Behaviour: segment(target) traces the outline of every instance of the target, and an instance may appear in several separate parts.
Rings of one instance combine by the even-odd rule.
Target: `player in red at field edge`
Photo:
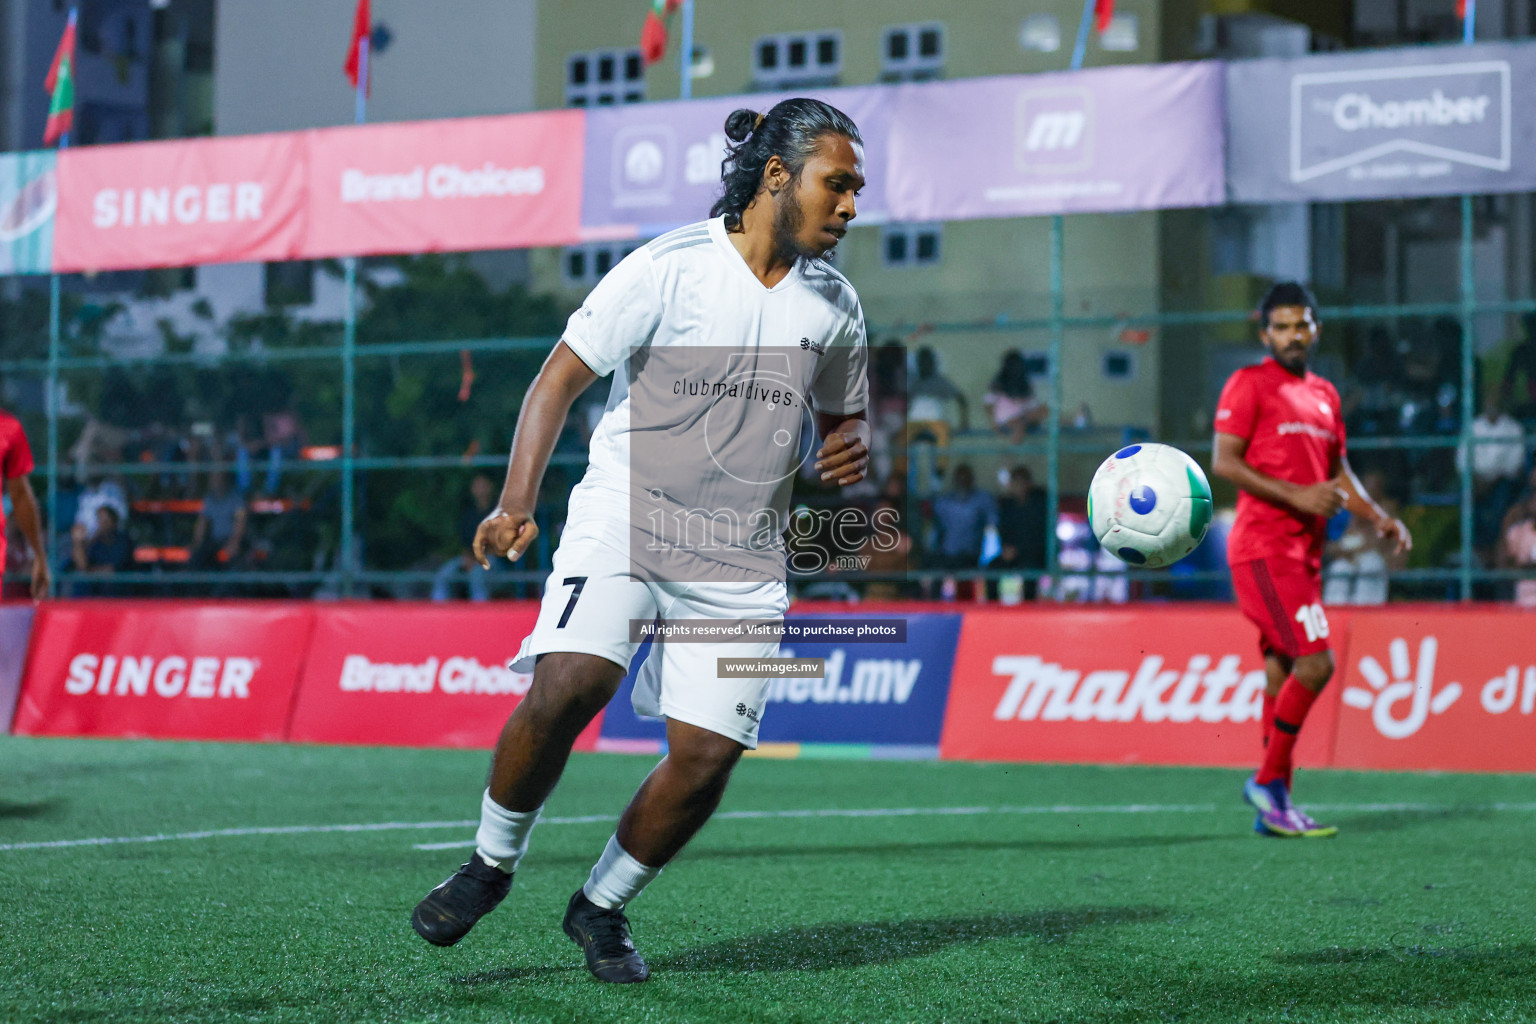
[[[48,596],[50,575],[41,526],[41,516],[28,475],[35,467],[29,444],[20,422],[6,411],[0,409],[0,476],[12,508],[12,514],[33,552],[31,592],[34,601]],[[0,507],[0,570],[4,566],[6,553],[5,514]]]
[[[1257,773],[1245,783],[1244,797],[1257,811],[1254,830],[1263,836],[1322,837],[1335,835],[1338,828],[1320,825],[1291,803],[1292,751],[1311,706],[1334,672],[1327,619],[1321,603],[1321,561],[1327,521],[1341,509],[1366,518],[1382,536],[1394,538],[1399,554],[1412,546],[1409,530],[1370,498],[1349,466],[1345,450],[1345,429],[1335,386],[1308,370],[1308,360],[1321,335],[1316,301],[1302,284],[1282,281],[1271,288],[1260,306],[1260,339],[1270,355],[1260,363],[1237,370],[1226,382],[1216,409],[1213,472],[1239,487],[1236,520],[1228,540],[1228,557],[1240,610],[1258,627],[1267,678],[1263,707],[1263,760]]]

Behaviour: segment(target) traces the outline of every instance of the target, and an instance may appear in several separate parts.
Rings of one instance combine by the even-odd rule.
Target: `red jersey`
[[[31,452],[21,424],[7,412],[0,410],[0,483],[29,473],[35,468]],[[0,569],[4,566],[6,549],[4,505],[0,505]]]
[[[1220,397],[1215,416],[1215,430],[1248,440],[1244,459],[1254,470],[1271,477],[1302,486],[1329,480],[1345,452],[1345,431],[1338,394],[1333,384],[1309,371],[1299,378],[1282,367],[1272,358],[1239,370],[1229,378]],[[1303,563],[1311,572],[1320,572],[1327,520],[1322,516],[1308,515],[1240,490],[1236,519],[1228,540],[1228,563],[1235,566],[1261,557]]]

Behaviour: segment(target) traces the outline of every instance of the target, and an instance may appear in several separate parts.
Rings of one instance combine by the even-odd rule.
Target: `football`
[[[1166,567],[1186,556],[1200,544],[1207,532],[1212,517],[1212,499],[1208,481],[1200,466],[1183,451],[1163,443],[1128,444],[1106,459],[1095,472],[1088,493],[1088,512],[1091,529],[1104,548],[1132,566],[1148,568]]]

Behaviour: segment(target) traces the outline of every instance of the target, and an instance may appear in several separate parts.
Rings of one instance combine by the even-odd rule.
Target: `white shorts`
[[[561,652],[585,653],[603,657],[627,670],[639,644],[630,641],[630,621],[662,619],[781,619],[789,606],[784,583],[776,581],[666,583],[645,582],[632,577],[627,554],[627,525],[621,517],[573,516],[568,522],[552,561],[535,629],[523,641],[511,669],[531,673],[538,655]],[[778,640],[739,643],[685,643],[656,641],[636,677],[632,701],[636,713],[644,717],[674,719],[720,734],[755,750],[769,678],[719,677],[718,658],[772,658],[779,652]]]

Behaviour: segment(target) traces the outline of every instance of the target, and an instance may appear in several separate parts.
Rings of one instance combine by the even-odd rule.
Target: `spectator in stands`
[[[1342,513],[1348,520],[1342,533],[1327,544],[1324,559],[1323,601],[1325,605],[1384,605],[1388,599],[1390,573],[1405,568],[1407,552],[1399,553],[1391,537],[1384,537],[1362,517]],[[1397,504],[1388,496],[1386,481],[1378,471],[1360,474],[1366,493],[1378,495],[1378,502],[1390,517],[1397,518]]]
[[[71,560],[74,572],[92,575],[106,575],[125,569],[131,564],[132,546],[122,531],[118,514],[112,506],[103,504],[96,509],[97,524],[94,531],[89,531],[80,523],[75,523],[71,530]]]
[[[1025,433],[1036,430],[1049,414],[1049,407],[1036,399],[1024,357],[1019,350],[1010,350],[1004,356],[998,373],[994,378],[983,400],[990,412],[992,425],[997,432],[1007,436],[1014,445],[1021,441]]]
[[[939,495],[934,501],[933,510],[937,534],[935,550],[937,567],[955,569],[975,569],[979,567],[985,532],[988,527],[997,527],[996,505],[991,495],[976,488],[973,469],[967,464],[959,464],[954,471],[951,489]]]
[[[911,440],[923,433],[931,434],[938,445],[947,447],[952,432],[957,428],[961,431],[969,431],[969,411],[966,397],[953,382],[939,371],[937,356],[932,347],[924,346],[918,350],[916,357],[916,377],[909,385],[907,438]],[[958,413],[958,417],[952,415],[952,409]]]
[[[488,574],[481,571],[475,561],[471,550],[477,530],[481,522],[492,510],[497,496],[494,483],[486,474],[478,474],[470,481],[469,500],[461,511],[458,527],[459,552],[441,565],[434,576],[431,594],[432,601],[445,601],[450,599],[450,588],[455,578],[463,575],[472,601],[483,602],[489,599]],[[506,563],[494,558],[491,562],[494,570]]]
[[[898,340],[893,338],[885,341],[871,353],[870,370],[870,382],[871,404],[878,414],[887,403],[897,403],[900,410],[904,411],[907,400],[907,384],[906,347]]]
[[[1473,449],[1471,457],[1474,491],[1474,546],[1481,552],[1490,552],[1498,543],[1501,521],[1519,491],[1525,475],[1525,433],[1520,423],[1501,408],[1499,394],[1489,391],[1481,414],[1472,422]],[[1465,471],[1465,460],[1458,451],[1458,469]]]
[[[1504,520],[1498,563],[1500,568],[1536,570],[1536,489],[1528,491],[1509,511]],[[1536,608],[1536,571],[1532,576],[1517,580],[1514,589],[1514,601],[1523,607]],[[1534,483],[1536,483],[1536,473],[1532,473]]]
[[[203,497],[202,507],[195,525],[192,546],[192,564],[200,570],[231,566],[241,553],[247,519],[246,504],[243,497],[232,490],[227,473],[220,471],[209,475],[209,493]]]
[[[1047,517],[1046,496],[1042,489],[1035,486],[1031,472],[1027,466],[1017,464],[1009,473],[1007,490],[998,502],[997,515],[997,531],[1002,552],[987,568],[1043,571],[1045,567]],[[1034,600],[1037,589],[1037,579],[1023,580],[1017,596],[1026,600]],[[1001,591],[1000,583],[989,583],[989,592],[997,596]],[[1012,604],[1013,586],[1011,582],[1004,600]]]
[[[129,510],[125,487],[119,479],[100,479],[88,484],[79,497],[74,523],[85,530],[88,541],[93,537],[101,522],[97,513],[101,507],[110,507],[116,514],[118,526],[122,529],[127,521]]]
[[[906,346],[898,339],[888,339],[870,353],[870,388],[871,464],[873,478],[882,479],[892,473],[898,462],[905,466],[905,447],[903,442],[908,418]]]
[[[910,567],[909,561],[913,548],[912,537],[908,534],[903,506],[890,498],[883,497],[876,502],[872,514],[873,529],[862,545],[859,554],[868,558],[863,571],[870,573],[902,577]],[[863,598],[868,601],[895,600],[914,595],[909,583],[904,577],[869,582],[864,586]]]
[[[1525,337],[1510,353],[1501,387],[1501,398],[1504,405],[1516,418],[1528,424],[1536,424],[1536,313],[1527,313],[1522,316]],[[1522,379],[1521,386],[1517,387],[1517,382]]]

